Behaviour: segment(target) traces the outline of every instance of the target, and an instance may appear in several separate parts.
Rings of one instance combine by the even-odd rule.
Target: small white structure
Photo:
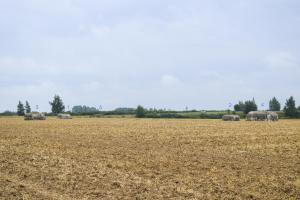
[[[37,112],[33,112],[29,113],[26,113],[24,116],[24,120],[46,120],[46,118],[45,114]]]
[[[240,116],[238,115],[225,115],[222,117],[223,121],[240,121]]]
[[[57,115],[57,118],[60,119],[72,119],[72,116],[69,114],[63,114],[61,113]]]

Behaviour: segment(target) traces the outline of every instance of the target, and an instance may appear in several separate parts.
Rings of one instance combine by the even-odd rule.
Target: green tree
[[[61,96],[55,95],[53,101],[48,103],[52,106],[51,107],[52,113],[57,114],[62,113],[60,112],[64,112],[65,108],[65,107],[61,98],[59,97]]]
[[[251,111],[257,111],[257,106],[255,102],[254,98],[251,100],[245,101],[245,106],[244,110],[243,110],[245,114],[247,114]]]
[[[286,103],[284,109],[284,113],[286,117],[290,117],[293,118],[297,117],[298,113],[296,108],[296,104],[294,99],[292,95],[290,98],[286,100]]]
[[[26,101],[25,104],[25,109],[26,113],[30,113],[31,112],[31,108],[28,101]]]
[[[136,117],[139,118],[144,118],[146,113],[146,111],[143,107],[139,105],[136,110]]]
[[[239,103],[234,105],[234,110],[238,112],[239,111],[244,111],[245,107],[245,106],[244,102],[240,101],[239,102]]]
[[[279,101],[274,97],[269,101],[269,110],[272,111],[280,111],[281,107],[281,105]]]
[[[19,102],[17,106],[17,114],[20,116],[24,116],[25,115],[25,111],[23,103],[20,101]]]

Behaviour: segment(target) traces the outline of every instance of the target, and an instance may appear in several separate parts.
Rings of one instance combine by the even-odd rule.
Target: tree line
[[[295,118],[300,117],[300,105],[297,109],[296,107],[296,103],[293,96],[291,96],[291,97],[287,99],[285,105],[283,109],[284,116],[288,118]],[[256,103],[254,97],[252,100],[242,101],[234,105],[234,111],[237,112],[241,112],[245,115],[252,111],[257,111],[258,107]],[[139,105],[136,110],[136,117],[139,118],[143,118],[148,117],[152,118],[157,116],[155,112],[151,111],[150,111]],[[277,97],[273,97],[269,102],[269,107],[268,111],[272,111],[277,112],[281,111],[281,106],[280,102],[275,98]],[[169,113],[170,117],[166,116],[165,114],[163,115],[167,117],[165,118],[180,118],[180,116],[175,116],[177,115],[173,113]],[[207,116],[210,114],[206,114],[203,118],[206,116],[210,118],[214,118],[214,116]]]
[[[146,110],[143,106],[139,105],[136,109],[120,108],[115,110],[116,112],[111,111],[106,114],[134,114],[137,118],[141,118],[148,117],[153,118],[158,117],[157,113],[161,113],[165,118],[177,118],[176,112],[167,112],[163,110],[152,110],[154,109]],[[287,99],[283,109],[284,116],[290,118],[295,118],[300,117],[300,105],[297,109],[295,100],[293,96]],[[247,114],[252,111],[257,111],[258,107],[256,103],[254,97],[252,100],[240,101],[234,105],[234,112],[241,112]],[[59,95],[55,95],[52,101],[49,102],[51,107],[51,111],[53,114],[57,114],[65,112],[65,106],[62,99]],[[100,113],[100,111],[94,107],[82,106],[74,106],[72,109],[72,113],[76,114],[91,113]],[[25,106],[20,100],[17,106],[17,114],[22,117],[26,113],[31,113],[31,107],[28,101],[25,102]],[[281,105],[277,98],[273,97],[269,102],[269,111],[274,111],[276,112],[281,111]],[[210,116],[211,118],[216,117],[214,116]],[[205,116],[204,115],[201,117],[205,118]]]
[[[65,111],[65,107],[63,102],[60,96],[59,95],[55,95],[53,100],[49,102],[50,106],[51,106],[51,110],[53,114],[57,114],[61,113]],[[17,106],[17,113],[19,116],[23,116],[27,113],[31,113],[31,109],[30,105],[28,101],[27,100],[24,107],[24,105],[20,100]]]
[[[296,103],[293,96],[291,96],[291,97],[287,99],[284,107],[283,110],[285,116],[288,117],[294,118],[299,117],[300,111],[300,105],[297,110],[296,105]],[[246,102],[240,101],[239,102],[239,103],[234,105],[234,110],[238,112],[239,111],[245,113],[243,114],[247,114],[251,111],[257,111],[257,105],[255,102],[254,97],[252,100],[244,101]],[[277,97],[273,97],[269,102],[269,111],[281,111],[281,106],[280,102],[275,98]]]

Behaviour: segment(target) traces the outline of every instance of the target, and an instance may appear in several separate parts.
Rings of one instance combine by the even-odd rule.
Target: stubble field
[[[282,120],[276,123],[260,122],[223,122],[219,120],[166,120],[136,119],[97,119],[79,118],[71,120],[48,119],[44,121],[24,121],[20,118],[0,118],[0,199],[300,199],[300,120]]]

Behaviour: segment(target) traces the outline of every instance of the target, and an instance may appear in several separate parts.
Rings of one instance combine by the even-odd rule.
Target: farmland
[[[262,122],[224,122],[220,120],[134,119],[129,118],[119,119],[76,118],[72,120],[60,120],[52,118],[42,121],[25,121],[21,118],[0,118],[0,199],[300,199],[300,120],[283,120],[274,123]]]

